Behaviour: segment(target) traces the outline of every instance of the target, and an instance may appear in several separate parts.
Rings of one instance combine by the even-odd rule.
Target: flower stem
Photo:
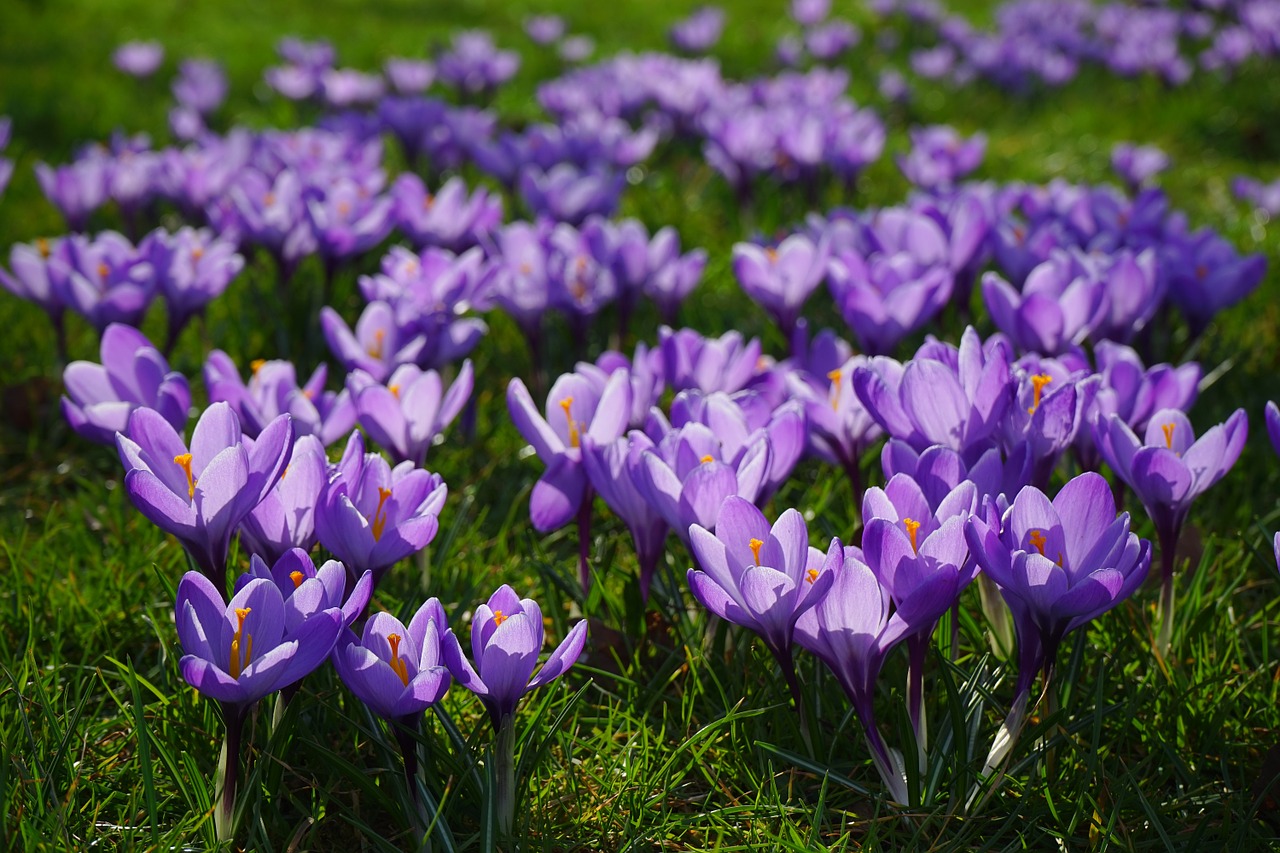
[[[585,597],[590,590],[591,584],[590,550],[591,538],[591,527],[594,492],[589,485],[585,490],[581,504],[578,510],[577,520],[579,544],[578,565],[580,583]]]
[[[496,789],[493,794],[496,798],[496,811],[500,834],[504,837],[511,837],[514,823],[515,801],[515,744],[514,719],[509,715],[503,718],[497,732],[494,747]]]
[[[906,640],[908,652],[907,691],[908,714],[917,745],[917,755],[922,778],[927,769],[927,728],[923,698],[923,675],[930,633],[917,633]]]
[[[1166,657],[1170,651],[1174,619],[1174,576],[1176,559],[1177,533],[1160,534],[1161,567],[1160,628],[1156,644],[1156,651],[1162,657]]]
[[[409,793],[413,813],[411,818],[415,834],[420,841],[419,850],[429,852],[431,848],[430,838],[427,834],[429,823],[424,812],[424,805],[419,794],[418,777],[419,765],[419,742],[416,736],[420,730],[421,714],[415,714],[388,721],[402,755],[404,777]]]
[[[220,843],[232,840],[234,833],[234,812],[238,781],[242,733],[247,709],[225,702],[222,707],[226,728],[226,737],[223,744],[215,786],[215,799],[217,803],[214,814],[216,837]]]
[[[798,717],[801,737],[810,756],[814,755],[813,746],[805,706],[803,694],[796,670],[793,656],[789,651],[783,652],[770,647],[770,650],[778,664],[791,694]]]

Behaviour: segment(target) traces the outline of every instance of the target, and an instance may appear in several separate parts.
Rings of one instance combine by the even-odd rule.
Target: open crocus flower
[[[1106,281],[1090,274],[1073,263],[1071,254],[1056,251],[1050,258],[1030,271],[1020,292],[997,273],[989,272],[982,279],[983,297],[995,324],[1022,351],[1054,356],[1079,343],[1097,326],[1107,318]]]
[[[50,281],[61,302],[84,317],[100,331],[115,321],[137,327],[158,290],[157,279],[149,257],[141,253],[123,236],[114,232],[104,232],[93,238],[78,234],[68,237],[59,244],[58,253],[49,263]]]
[[[444,182],[434,194],[430,193],[417,175],[405,172],[396,179],[390,191],[395,210],[394,217],[399,228],[418,246],[436,246],[456,252],[461,252],[478,244],[482,238],[501,224],[503,213],[502,198],[480,187],[471,193],[461,178],[455,176]]]
[[[719,338],[705,338],[694,329],[673,330],[664,326],[659,329],[659,344],[662,355],[667,383],[676,391],[695,388],[707,393],[718,391],[733,393],[745,387],[759,369],[761,346],[759,339],[744,340],[739,332],[729,332]]]
[[[187,572],[179,584],[174,616],[184,656],[178,663],[184,679],[206,697],[220,702],[227,730],[226,757],[215,791],[220,799],[214,814],[219,841],[231,837],[238,775],[241,733],[249,708],[262,697],[296,683],[320,666],[333,650],[342,627],[342,611],[336,606],[320,608],[320,598],[308,594],[312,588],[305,581],[287,602],[275,581],[257,577],[242,585],[228,603],[211,580],[197,572]],[[307,585],[308,593],[298,594]]]
[[[434,370],[423,371],[414,365],[402,365],[393,372],[384,386],[361,371],[354,371],[348,377],[348,387],[357,417],[368,434],[389,452],[397,462],[410,461],[417,465],[425,464],[428,451],[433,442],[450,424],[466,404],[473,387],[473,371],[471,361],[467,360],[446,393],[443,389],[440,375]]]
[[[535,486],[530,499],[530,513],[535,529],[544,532],[554,530],[571,520],[587,498],[587,479],[581,463],[581,440],[586,435],[598,444],[610,443],[620,437],[626,428],[630,412],[631,385],[626,371],[618,368],[601,388],[590,374],[566,373],[556,381],[547,397],[545,417],[538,412],[523,382],[517,378],[511,380],[507,393],[508,409],[519,432],[533,447],[547,468]]]
[[[749,243],[734,244],[732,262],[733,272],[740,285],[750,298],[767,311],[786,337],[790,340],[804,303],[825,277],[827,262],[827,245],[824,240],[816,244],[804,234],[793,234],[773,248]]]
[[[228,355],[219,349],[209,355],[204,368],[204,377],[211,401],[224,401],[230,404],[240,419],[244,430],[251,437],[257,436],[267,423],[285,412],[292,415],[296,434],[316,436],[326,446],[349,434],[355,423],[356,416],[348,392],[326,392],[327,365],[320,364],[302,386],[298,384],[295,366],[286,360],[256,360],[251,363],[252,375],[247,383],[242,380],[238,368]]]
[[[346,570],[340,562],[331,559],[317,569],[309,554],[301,548],[295,548],[287,551],[270,565],[256,554],[252,556],[249,571],[238,577],[234,589],[238,592],[255,578],[269,580],[279,589],[284,600],[286,632],[297,631],[304,620],[318,612],[336,607],[340,609],[343,625],[349,627],[363,614],[372,592],[372,574],[366,571],[347,594]]]
[[[357,432],[352,435],[343,457],[322,491],[316,512],[316,528],[320,542],[344,563],[352,578],[366,570],[374,571],[375,584],[395,562],[422,549],[433,540],[438,530],[437,517],[447,498],[447,487],[441,477],[406,462],[391,468],[381,454],[364,454],[363,437]]]
[[[732,494],[721,503],[715,533],[695,523],[688,528],[689,543],[698,568],[688,569],[687,580],[697,599],[720,618],[747,628],[759,635],[780,666],[798,710],[802,708],[802,695],[794,666],[792,646],[796,623],[800,616],[823,599],[834,580],[834,569],[843,563],[843,551],[837,539],[824,557],[818,549],[809,546],[808,532],[802,515],[795,509],[786,509],[772,526],[751,502]]]
[[[243,267],[244,259],[237,251],[233,241],[224,237],[215,237],[211,230],[185,227],[173,233],[158,229],[148,236],[140,250],[149,252],[167,307],[169,326],[168,343],[171,348],[190,319],[201,313],[209,302],[221,295]]]
[[[321,328],[330,349],[347,370],[360,369],[371,375],[376,381],[382,382],[401,364],[416,363],[428,343],[418,327],[399,322],[391,306],[383,302],[371,302],[364,309],[353,332],[338,313],[327,305],[321,311]]]
[[[65,306],[50,278],[50,263],[60,244],[60,239],[50,240],[41,238],[30,244],[14,243],[9,253],[11,273],[0,267],[0,285],[17,297],[34,303],[48,314],[60,337]]]
[[[115,51],[112,56],[113,63],[117,69],[131,76],[141,78],[149,77],[158,69],[164,58],[164,48],[158,41],[138,41],[123,42]]]
[[[420,607],[407,626],[386,611],[374,614],[366,623],[360,638],[349,632],[340,642],[332,660],[342,680],[359,699],[378,715],[389,720],[403,720],[417,716],[440,700],[450,685],[450,671],[441,663],[441,642],[447,628],[443,609],[437,598],[430,598]],[[416,729],[416,718],[411,726]]]
[[[1171,637],[1173,610],[1173,580],[1177,544],[1192,501],[1227,474],[1243,450],[1248,430],[1247,417],[1243,409],[1237,409],[1225,423],[1214,426],[1198,439],[1185,413],[1175,409],[1163,409],[1152,416],[1142,440],[1114,413],[1098,420],[1095,426],[1095,441],[1104,460],[1141,500],[1156,528],[1161,551],[1163,621],[1158,642],[1161,652],[1167,651]]]
[[[1109,341],[1101,341],[1093,348],[1097,369],[1102,376],[1102,382],[1095,399],[1095,417],[1115,412],[1133,430],[1144,433],[1154,414],[1163,409],[1189,410],[1197,397],[1202,371],[1197,363],[1191,362],[1176,366],[1161,364],[1146,368],[1137,353],[1130,347]]]
[[[294,443],[289,461],[276,484],[245,518],[240,527],[241,546],[254,555],[275,562],[292,549],[309,550],[316,543],[315,509],[327,481],[327,459],[324,445],[315,436],[299,436]]]
[[[1150,544],[1130,532],[1129,513],[1117,513],[1110,486],[1100,474],[1087,472],[1069,480],[1052,501],[1039,489],[1029,486],[1020,491],[1003,518],[1003,529],[978,515],[971,516],[964,529],[969,548],[983,571],[997,584],[1013,614],[1018,645],[1019,668],[1014,702],[1004,728],[988,756],[986,773],[998,765],[1011,748],[1023,723],[1033,680],[1041,668],[1050,679],[1059,647],[1065,635],[1116,606],[1140,587],[1150,567]]]
[[[827,462],[839,465],[852,485],[856,502],[861,502],[862,482],[859,464],[865,450],[884,433],[854,392],[853,377],[856,369],[869,367],[870,361],[866,356],[854,356],[827,370],[821,379],[806,371],[797,370],[788,374],[788,386],[793,398],[803,402],[809,448],[812,453]]]
[[[130,416],[126,431],[117,435],[117,447],[126,471],[124,487],[132,502],[150,521],[178,538],[202,572],[217,586],[225,584],[226,561],[231,537],[238,526],[279,480],[292,451],[293,431],[289,417],[284,414],[269,424],[250,447],[243,438],[238,418],[226,403],[214,403],[200,416],[188,447],[181,436],[159,412],[140,407]]]
[[[981,164],[986,148],[986,136],[980,132],[966,139],[950,126],[930,126],[909,130],[912,146],[910,154],[897,157],[897,163],[904,176],[914,185],[923,189],[948,188],[974,170]]]
[[[477,605],[471,624],[471,642],[474,664],[466,659],[455,633],[451,629],[442,641],[442,658],[456,681],[481,699],[496,731],[509,722],[520,699],[527,693],[558,678],[576,662],[584,647],[588,625],[584,619],[575,625],[534,675],[544,640],[544,623],[540,607],[532,599],[520,599],[510,586],[504,584],[483,604]]]
[[[185,425],[191,400],[188,382],[182,374],[172,371],[161,353],[135,328],[121,324],[111,324],[103,333],[100,349],[102,364],[77,360],[68,365],[63,374],[67,393],[62,399],[62,410],[70,426],[85,439],[104,444],[114,444],[116,433],[125,430],[132,412],[141,407],[154,408],[176,431]]]
[[[1021,362],[1015,373],[1016,401],[1008,410],[1004,422],[1004,443],[1010,457],[1026,454],[1030,484],[1043,488],[1047,486],[1062,454],[1077,441],[1082,430],[1088,430],[1087,414],[1092,410],[1094,398],[1103,379],[1084,368],[1073,370],[1073,364],[1065,361],[1029,357]]]

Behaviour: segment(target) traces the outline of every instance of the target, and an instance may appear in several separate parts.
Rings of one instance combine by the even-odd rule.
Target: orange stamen
[[[571,447],[576,448],[580,446],[580,433],[578,427],[575,423],[571,414],[571,408],[573,401],[573,397],[565,397],[559,404],[563,411],[568,425],[569,437]]]
[[[1167,448],[1172,450],[1172,443],[1175,426],[1173,423],[1165,423],[1161,427],[1165,439]]]
[[[244,634],[244,623],[252,608],[237,608],[235,612],[238,621],[236,630],[231,641],[229,668],[231,677],[237,679],[250,662],[252,654],[252,636]],[[241,656],[242,639],[244,643],[244,652]]]
[[[374,514],[371,526],[371,531],[374,538],[375,542],[379,541],[387,523],[386,502],[392,495],[392,489],[386,488],[378,487],[379,497],[379,502]]]
[[[430,210],[434,202],[433,196],[428,192],[424,197],[423,206],[424,210]]]
[[[507,618],[500,609],[494,612],[494,619],[493,619],[495,626],[500,626]]]
[[[778,257],[778,251],[774,248],[770,247],[765,249],[765,253],[768,259],[771,263],[776,262]]]
[[[374,331],[374,342],[366,351],[372,358],[381,359],[383,356],[386,334],[386,330],[380,329]]]
[[[903,521],[904,526],[909,536],[913,551],[918,552],[918,547],[917,536],[921,523],[905,517]]]
[[[706,464],[710,463],[714,461],[714,457],[711,455],[706,455],[701,457],[700,461],[702,464]]]
[[[200,246],[192,247],[191,253],[191,257],[193,261],[198,261],[202,258],[204,253],[204,249]]]
[[[267,360],[259,358],[251,361],[250,366],[253,373],[256,377],[257,374],[265,364]]]
[[[400,385],[391,385],[387,388],[393,395],[395,397],[399,400],[400,390]]]
[[[193,499],[196,482],[191,469],[192,459],[192,454],[186,453],[174,457],[174,462],[182,468],[186,476],[189,489],[189,499]]]
[[[38,251],[42,258],[48,258],[51,253],[49,241],[44,238],[38,238],[36,241],[36,246]]]
[[[111,270],[105,262],[100,262],[97,267],[97,273],[100,278],[107,278]]]
[[[831,383],[830,393],[831,401],[831,406],[833,411],[838,409],[841,392],[842,370],[836,369],[828,372],[827,377]]]
[[[391,659],[389,663],[394,672],[399,676],[403,684],[407,687],[409,680],[406,663],[399,655],[399,646],[402,639],[400,635],[392,633],[388,635],[387,639],[391,647]]]
[[[1040,405],[1043,388],[1052,381],[1052,376],[1045,374],[1037,374],[1030,377],[1033,388],[1033,402],[1031,406],[1028,410],[1028,414],[1034,414]]]
[[[748,543],[753,555],[756,566],[760,566],[760,550],[763,544],[764,544],[762,540],[755,538],[751,538]]]
[[[1043,532],[1039,530],[1032,530],[1028,535],[1028,542],[1033,547],[1043,556],[1045,552],[1044,549],[1047,540]]]
[[[289,576],[294,585],[295,589],[301,586],[301,585],[305,579],[305,575],[300,571],[293,571]]]
[[[815,583],[819,575],[819,570],[815,569],[808,569],[807,572],[807,581],[811,584]]]

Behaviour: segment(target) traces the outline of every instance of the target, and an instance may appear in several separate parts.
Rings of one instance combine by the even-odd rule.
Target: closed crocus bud
[[[103,333],[100,350],[102,362],[74,361],[63,371],[67,395],[61,399],[64,415],[74,431],[88,440],[104,444],[114,444],[118,432],[124,431],[134,410],[144,407],[156,410],[165,421],[177,431],[185,426],[191,399],[188,380],[179,373],[170,370],[167,362],[157,349],[134,327],[112,323]]]

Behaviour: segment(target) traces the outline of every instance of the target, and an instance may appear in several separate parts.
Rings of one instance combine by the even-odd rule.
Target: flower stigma
[[[392,496],[392,490],[389,488],[378,487],[379,501],[372,520],[371,529],[375,542],[379,541],[384,531],[387,522],[386,501]]]
[[[237,627],[232,639],[230,649],[230,674],[232,678],[237,679],[250,662],[252,657],[252,636],[244,632],[244,623],[252,608],[236,608]],[[243,656],[241,653],[243,642]]]
[[[573,401],[572,396],[562,399],[559,404],[563,411],[567,422],[569,434],[569,439],[571,447],[576,448],[580,446],[580,433],[578,427],[575,423],[571,414],[571,408]]]
[[[749,541],[749,547],[752,552],[755,563],[756,566],[760,566],[760,550],[763,544],[763,541],[757,538],[751,538]]]
[[[406,662],[399,656],[399,647],[402,639],[399,634],[392,633],[386,636],[391,648],[391,658],[389,663],[394,672],[399,676],[403,684],[407,687],[409,680]]]
[[[1043,531],[1034,528],[1028,535],[1028,542],[1033,547],[1043,556],[1045,555],[1045,545],[1047,541],[1046,537]]]
[[[1052,377],[1047,374],[1036,374],[1029,377],[1033,387],[1033,401],[1031,406],[1028,410],[1028,414],[1034,414],[1040,405],[1043,388],[1052,381]]]
[[[910,539],[913,550],[918,554],[918,547],[917,536],[921,523],[909,518],[904,518],[903,523]]]
[[[191,469],[192,459],[192,454],[188,453],[184,453],[174,457],[174,462],[182,468],[186,476],[188,487],[188,495],[189,499],[193,499],[196,482]]]

